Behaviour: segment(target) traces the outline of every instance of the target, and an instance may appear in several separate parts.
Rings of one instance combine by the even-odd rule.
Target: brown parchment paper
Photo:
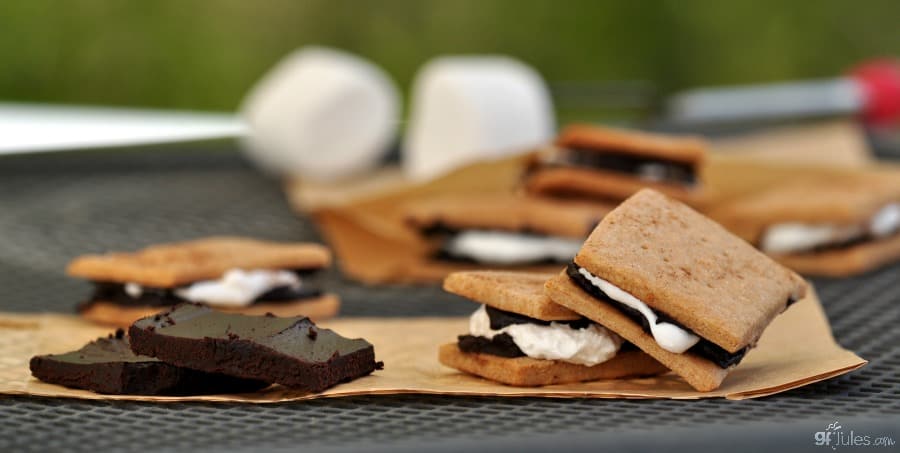
[[[769,128],[749,133],[715,139],[711,144],[714,152],[731,156],[749,157],[763,162],[783,163],[817,167],[864,167],[872,164],[875,160],[869,148],[863,127],[858,121],[844,119]]]
[[[660,398],[689,399],[719,397],[742,399],[770,395],[843,374],[861,367],[868,362],[836,344],[818,300],[813,292],[807,298],[797,303],[775,320],[765,332],[758,345],[726,379],[717,391],[706,393],[696,392],[677,376],[670,373],[654,378],[598,381],[587,383],[528,388],[510,387],[468,375],[440,365],[437,360],[437,348],[467,330],[467,318],[352,318],[331,320],[319,324],[336,330],[345,336],[365,338],[375,345],[376,357],[385,363],[385,368],[369,376],[334,387],[321,394],[307,394],[277,386],[258,392],[238,395],[177,397],[110,396],[43,383],[31,377],[27,362],[35,354],[58,353],[76,349],[93,338],[107,334],[108,330],[67,315],[22,315],[0,314],[0,394],[12,394],[93,399],[156,401],[216,401],[266,403],[341,396],[409,393],[463,395],[615,398]]]
[[[403,203],[438,195],[506,193],[514,192],[520,180],[527,155],[464,167],[432,182],[416,184],[405,181],[399,168],[393,167],[353,180],[330,184],[317,183],[295,179],[288,182],[286,189],[291,204],[299,211],[311,214],[328,242],[334,250],[341,270],[349,277],[370,284],[397,283],[438,283],[450,272],[486,267],[474,264],[439,262],[427,259],[428,246],[403,222]],[[876,163],[872,159],[859,126],[851,121],[835,121],[772,129],[715,141],[701,178],[707,186],[712,199],[705,207],[706,214],[714,216],[721,206],[739,198],[777,185],[809,180],[811,184],[861,171],[893,171],[900,175],[899,166]],[[537,267],[517,270],[552,271],[556,269]]]

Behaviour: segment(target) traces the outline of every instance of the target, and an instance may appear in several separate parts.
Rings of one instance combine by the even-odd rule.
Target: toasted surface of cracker
[[[594,125],[577,124],[566,127],[556,140],[557,145],[570,148],[578,148],[602,151],[625,152],[646,157],[652,157],[679,162],[699,164],[705,159],[707,147],[706,141],[698,136],[673,135],[607,127]]]
[[[81,256],[72,261],[67,268],[67,273],[71,276],[97,281],[126,283],[131,282],[147,286],[166,288],[201,280],[216,279],[230,269],[315,269],[329,266],[332,256],[326,246],[310,243],[281,243],[238,237],[221,236],[174,243],[155,245],[133,252],[123,252]]]
[[[594,275],[607,281],[627,292],[656,310],[667,315],[704,338],[732,353],[756,341],[770,321],[785,309],[789,299],[798,300],[805,294],[806,284],[802,278],[696,211],[655,191],[644,189],[609,214],[592,233],[576,257],[574,262]]]
[[[641,180],[636,176],[602,169],[562,166],[548,166],[534,171],[523,181],[526,192],[537,195],[570,197],[584,199],[611,200],[622,200],[647,187],[652,188],[691,205],[701,207],[707,205],[710,197],[708,190],[702,185],[690,187],[679,184]]]
[[[570,320],[581,319],[580,315],[553,302],[544,293],[544,283],[556,274],[500,271],[465,271],[450,274],[444,281],[443,287],[447,291],[467,298],[479,303],[485,304],[501,310],[520,314],[533,318],[547,321]]]
[[[455,229],[482,229],[518,232],[530,232],[561,237],[584,238],[614,205],[610,203],[562,200],[512,194],[494,194],[481,196],[446,196],[412,202],[407,205],[407,223],[418,229],[425,229],[439,225]]]
[[[456,343],[441,345],[439,352],[439,361],[446,366],[471,374],[509,385],[526,387],[580,382],[596,380],[656,375],[668,371],[660,363],[641,351],[629,351],[621,353],[606,362],[592,366],[587,366],[552,360],[535,359],[527,357],[507,358],[486,354],[461,352]]]

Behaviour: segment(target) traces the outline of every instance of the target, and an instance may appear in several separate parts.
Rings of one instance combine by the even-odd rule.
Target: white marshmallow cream
[[[549,236],[540,236],[509,232],[478,230],[465,230],[447,239],[444,245],[444,249],[453,256],[468,258],[482,263],[505,264],[521,264],[545,261],[566,262],[572,260],[582,246],[583,240]]]
[[[260,296],[273,289],[287,286],[295,289],[300,287],[301,279],[296,273],[285,270],[249,270],[234,269],[227,271],[219,280],[200,281],[183,288],[176,290],[176,294],[182,298],[191,301],[215,306],[242,307],[250,305]]]
[[[692,347],[700,340],[698,336],[676,325],[666,322],[660,322],[655,312],[646,304],[627,292],[579,267],[578,272],[587,279],[590,283],[612,299],[640,312],[648,322],[653,337],[660,347],[670,352],[677,353],[683,353]]]
[[[537,359],[556,360],[588,366],[600,364],[614,357],[622,344],[622,338],[594,322],[584,329],[576,329],[566,324],[553,322],[549,325],[542,325],[529,323],[509,325],[499,330],[491,330],[489,317],[483,304],[470,318],[470,335],[491,339],[495,336],[504,333],[508,334],[526,356]]]
[[[760,241],[760,249],[768,253],[793,253],[810,251],[817,248],[840,244],[864,238],[870,236],[875,239],[880,239],[900,232],[900,202],[887,205],[881,209],[866,223],[857,225],[812,224],[796,223],[788,223],[776,224],[766,229]]]

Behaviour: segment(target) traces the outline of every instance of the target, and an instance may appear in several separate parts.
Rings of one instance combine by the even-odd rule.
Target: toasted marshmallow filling
[[[867,238],[878,239],[890,236],[900,231],[900,203],[892,203],[879,210],[867,223],[860,225],[848,225],[788,223],[774,225],[766,229],[760,242],[760,249],[768,253],[791,253],[804,252],[823,247],[836,246]]]
[[[258,297],[267,292],[280,287],[289,287],[293,289],[299,289],[301,285],[301,279],[296,273],[285,270],[264,270],[260,269],[247,271],[239,269],[228,270],[219,280],[200,281],[175,291],[176,295],[186,300],[215,306],[232,307],[243,307],[251,305]]]
[[[489,316],[483,305],[470,316],[470,335],[489,339],[504,333],[510,336],[513,341],[526,356],[537,359],[558,360],[588,366],[600,364],[615,356],[622,344],[622,338],[603,327],[593,323],[581,330],[562,323],[552,322],[548,325],[528,324],[512,324],[497,330],[491,329]]]
[[[541,236],[519,233],[496,231],[474,230],[465,230],[448,238],[442,248],[451,256],[470,259],[482,263],[505,264],[520,264],[546,261],[563,262],[570,261],[577,253],[582,244],[582,240],[550,236]]]
[[[612,299],[640,312],[648,322],[652,336],[659,346],[667,351],[680,354],[686,351],[699,342],[699,337],[674,324],[666,322],[660,322],[656,313],[645,303],[611,283],[602,279],[579,267],[578,272],[597,288]]]

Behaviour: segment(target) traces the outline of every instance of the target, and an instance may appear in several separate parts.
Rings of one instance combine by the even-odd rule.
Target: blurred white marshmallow
[[[386,73],[376,66],[354,55],[323,47],[306,47],[287,56],[259,81],[244,101],[242,114],[250,129],[245,144],[250,157],[264,168],[277,173],[289,173],[319,180],[335,180],[365,171],[375,166],[388,150],[394,139],[397,125],[399,94],[394,84]]]
[[[555,128],[555,122],[552,103],[545,82],[535,70],[521,62],[507,57],[495,56],[459,57],[440,57],[429,62],[419,72],[414,83],[410,120],[403,149],[403,165],[406,176],[418,181],[434,178],[460,166],[480,160],[490,160],[518,153],[549,141]]]

